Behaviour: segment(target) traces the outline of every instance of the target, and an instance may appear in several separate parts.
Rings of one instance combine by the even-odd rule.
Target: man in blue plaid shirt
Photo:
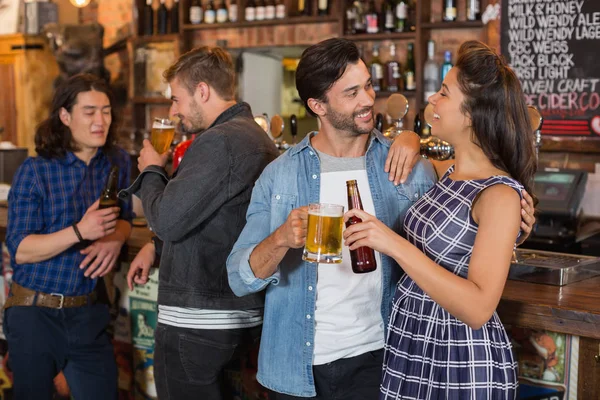
[[[131,204],[126,202],[119,207],[100,209],[98,200],[112,165],[119,166],[119,187],[126,187],[130,177],[130,160],[127,153],[114,147],[115,129],[110,90],[103,81],[91,75],[83,74],[72,77],[57,89],[53,99],[50,117],[39,126],[35,135],[36,150],[39,156],[28,158],[17,171],[9,195],[8,225],[6,239],[14,271],[10,296],[7,300],[4,323],[14,378],[14,391],[16,399],[51,399],[53,395],[53,379],[62,369],[75,399],[117,399],[117,371],[110,339],[106,332],[109,316],[108,306],[96,303],[95,287],[97,279],[105,275],[115,266],[122,246],[131,233]]]

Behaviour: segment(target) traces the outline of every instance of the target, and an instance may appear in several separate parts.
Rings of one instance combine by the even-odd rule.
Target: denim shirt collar
[[[315,135],[318,134],[318,131],[310,131],[305,137],[302,141],[293,147],[289,150],[291,157],[307,149],[314,151],[316,150],[312,146],[310,139]],[[390,148],[390,141],[380,132],[374,128],[370,134],[369,140],[369,144],[366,152],[367,154],[373,145],[373,142],[378,142],[386,147]]]

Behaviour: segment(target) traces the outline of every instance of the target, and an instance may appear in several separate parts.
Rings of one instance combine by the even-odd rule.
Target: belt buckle
[[[57,296],[60,297],[60,303],[58,309],[62,309],[63,308],[65,296],[63,294],[59,293],[52,293],[49,295],[53,296]]]

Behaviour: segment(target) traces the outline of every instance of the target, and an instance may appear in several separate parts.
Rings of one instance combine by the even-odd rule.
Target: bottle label
[[[246,21],[254,21],[255,19],[255,8],[251,7],[247,7],[245,10],[245,17]]]
[[[197,6],[195,6],[190,8],[190,22],[193,24],[198,24],[202,22],[202,8]]]
[[[407,71],[405,74],[405,80],[406,90],[415,90],[416,88],[416,86],[414,76],[414,72],[410,71]]]
[[[275,7],[274,5],[270,5],[265,7],[265,19],[270,20],[275,19],[276,11]]]
[[[319,0],[318,3],[318,9],[321,10],[327,10],[328,2],[328,0]]]
[[[218,9],[216,15],[216,20],[218,23],[222,23],[227,22],[228,17],[228,13],[226,9]]]
[[[385,28],[388,29],[392,29],[395,27],[394,22],[394,16],[390,9],[386,12],[385,19]]]
[[[373,81],[374,80],[379,80],[383,78],[383,69],[381,65],[379,64],[373,64],[371,67],[371,72]]]
[[[257,20],[263,20],[265,19],[266,11],[264,6],[258,6],[260,7],[256,7],[256,11],[255,18]]]
[[[444,16],[445,20],[455,20],[457,15],[457,9],[454,7],[447,7],[446,9],[445,7],[445,12]]]
[[[286,7],[284,4],[280,4],[276,6],[276,17],[277,19],[281,19],[286,18]]]
[[[216,14],[214,10],[206,10],[206,11],[204,14],[204,22],[208,24],[212,24],[215,22],[216,18]]]
[[[229,21],[231,22],[235,22],[237,21],[238,11],[237,4],[231,4],[229,7],[228,13]]]
[[[402,20],[406,19],[407,15],[406,3],[402,2],[398,4],[396,8],[396,15],[398,19],[402,19]]]
[[[370,14],[366,16],[367,22],[367,32],[370,33],[377,33],[379,32],[378,19],[377,14]]]

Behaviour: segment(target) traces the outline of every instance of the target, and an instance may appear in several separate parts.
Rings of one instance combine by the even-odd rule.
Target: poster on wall
[[[18,32],[19,25],[19,16],[21,8],[21,0],[0,0],[0,35],[10,34],[14,34]]]
[[[541,113],[544,119],[541,131],[542,135],[583,138],[600,139],[600,65],[597,54],[600,47],[600,0],[502,0],[501,45],[501,52],[514,70],[522,83],[528,104],[536,107]]]

